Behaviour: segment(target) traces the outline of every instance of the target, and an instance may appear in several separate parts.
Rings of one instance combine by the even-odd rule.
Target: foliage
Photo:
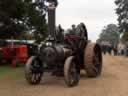
[[[29,32],[31,29],[31,33],[32,32],[34,36],[37,41],[41,41],[39,40],[42,39],[46,36],[47,28],[45,16],[46,15],[44,10],[44,6],[42,5],[43,3],[38,1],[34,2],[31,1],[31,0],[27,0],[29,1],[25,2],[26,12],[26,17],[24,21],[24,24],[28,27],[26,27]]]
[[[128,32],[125,32],[122,37],[122,42],[126,43],[124,42],[128,41]]]
[[[98,40],[96,41],[99,43],[103,42],[101,41],[106,41],[112,44],[113,45],[117,44],[119,40],[119,31],[118,27],[114,24],[111,24],[107,25],[107,26],[103,28],[102,33],[100,35]]]
[[[0,36],[9,37],[13,36],[16,37],[23,36],[27,34],[24,32],[29,32],[34,34],[34,36],[35,36],[42,39],[45,37],[47,31],[47,27],[46,23],[45,14],[43,3],[44,2],[36,2],[40,0],[38,0],[35,2],[32,1],[34,0],[1,0],[0,3]],[[22,34],[24,35],[21,36],[21,34]],[[28,37],[30,36],[25,36]],[[31,35],[30,33],[29,35]]]
[[[21,0],[1,0],[0,3],[0,36],[3,37],[7,37],[5,36],[9,37],[13,36],[11,35],[18,36],[18,33],[19,35],[22,31],[24,29],[22,24],[20,24],[20,20],[22,19],[24,13],[24,9],[22,9],[23,7],[23,2],[22,4]]]
[[[117,16],[118,14],[118,19],[120,32],[123,32],[124,34],[128,34],[124,32],[128,32],[128,0],[115,0],[115,4],[117,5],[116,12]],[[124,41],[125,40],[128,40],[128,36],[123,36]]]
[[[119,31],[124,32],[128,32],[128,0],[116,0],[115,3],[116,4],[118,8],[117,7],[116,12],[118,16],[119,26],[121,30]]]
[[[18,39],[21,40],[31,40],[35,39],[35,35],[34,37],[30,32],[22,32],[22,33]]]

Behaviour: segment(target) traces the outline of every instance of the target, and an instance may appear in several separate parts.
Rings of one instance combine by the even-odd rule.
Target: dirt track
[[[24,78],[24,76],[23,69],[20,73],[16,74],[18,75],[18,80],[17,78],[13,78],[10,76],[5,76],[4,78],[0,79],[0,96],[128,96],[128,58],[122,57],[104,56],[104,62],[102,75],[100,77],[92,79],[85,77],[87,76],[82,76],[80,81],[79,85],[73,88],[67,88],[63,80],[63,78],[58,78],[49,76],[45,76],[40,84],[36,86],[32,86],[28,84],[27,83]]]

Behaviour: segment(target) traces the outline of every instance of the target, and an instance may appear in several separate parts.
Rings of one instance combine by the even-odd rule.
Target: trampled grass
[[[17,67],[13,67],[9,65],[4,65],[0,66],[0,79],[4,78],[5,77],[10,77],[16,79],[22,77],[24,72],[24,67],[23,66]]]

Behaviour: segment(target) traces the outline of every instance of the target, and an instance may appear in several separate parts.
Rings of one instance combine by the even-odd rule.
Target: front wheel
[[[67,58],[64,65],[64,72],[65,84],[66,82],[67,86],[72,87],[78,84],[80,75],[77,69],[79,68],[76,67],[76,63],[74,59],[74,56],[71,56]]]
[[[26,80],[29,82],[27,83],[34,84],[39,84],[41,80],[41,78],[43,74],[43,65],[39,58],[35,57],[37,56],[34,56],[30,57],[30,58],[27,63],[25,67],[25,74]]]

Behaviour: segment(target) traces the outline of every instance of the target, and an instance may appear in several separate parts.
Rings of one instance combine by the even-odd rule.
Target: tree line
[[[0,38],[19,38],[23,39],[27,38],[31,39],[32,38],[36,38],[38,40],[43,39],[45,37],[47,30],[46,17],[45,19],[46,13],[44,9],[43,1],[41,0],[0,0]],[[29,35],[30,34],[32,35]]]
[[[117,44],[120,42],[127,43],[128,41],[128,0],[115,0],[115,3],[117,7],[116,6],[115,13],[116,13],[118,17],[117,22],[118,20],[118,24],[117,25],[115,24],[110,24],[104,27],[100,35],[99,34],[99,39],[96,41],[100,43],[103,41],[107,41],[111,43],[112,45]]]

